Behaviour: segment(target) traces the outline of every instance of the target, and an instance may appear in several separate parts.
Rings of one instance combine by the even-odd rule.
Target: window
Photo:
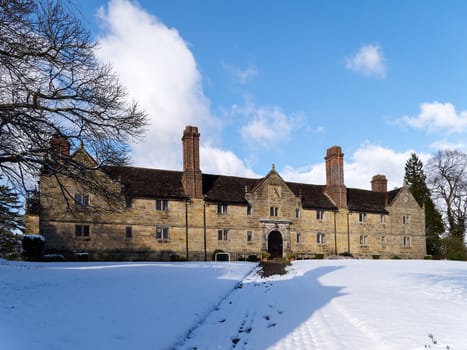
[[[404,225],[407,225],[409,223],[409,219],[408,215],[404,215],[402,218],[402,221]]]
[[[132,237],[132,228],[131,226],[127,226],[125,229],[125,238],[126,240],[130,240]]]
[[[363,212],[360,212],[359,215],[359,221],[360,223],[364,223],[367,222],[367,213]]]
[[[276,216],[276,217],[278,216],[278,212],[279,208],[277,207],[270,207],[270,216]]]
[[[156,239],[159,240],[169,240],[169,227],[156,226]]]
[[[87,238],[90,234],[90,226],[88,225],[75,225],[75,237]]]
[[[296,243],[300,243],[302,242],[302,238],[301,233],[297,232],[296,237]]]
[[[126,197],[125,200],[125,207],[128,208],[132,208],[132,198],[130,197]]]
[[[317,210],[316,213],[316,219],[319,220],[323,220],[324,218],[324,211],[322,210]]]
[[[84,207],[88,207],[89,205],[89,195],[87,194],[75,194],[74,201],[75,199],[75,205],[81,206]]]
[[[295,214],[296,218],[300,218],[300,209],[298,208],[295,209]]]
[[[247,216],[251,216],[252,214],[252,208],[250,204],[247,204]]]
[[[159,211],[168,211],[168,200],[162,199],[156,199],[156,210]]]
[[[228,239],[228,231],[230,230],[226,229],[219,229],[218,232],[218,240],[221,241],[227,241]]]
[[[252,242],[253,240],[253,232],[251,231],[247,231],[247,242]]]
[[[386,218],[385,214],[381,214],[380,217],[380,222],[381,224],[385,224],[385,216]]]
[[[227,212],[228,205],[224,203],[218,203],[217,206],[217,214],[223,215],[228,213]]]
[[[364,234],[360,235],[360,245],[368,245],[368,235]]]
[[[318,233],[317,236],[317,243],[320,244],[325,244],[326,242],[326,238],[324,233]]]
[[[411,237],[407,236],[404,236],[403,239],[403,246],[406,247],[410,247],[411,245]]]
[[[387,243],[386,241],[386,237],[384,236],[382,236],[381,239],[381,246],[384,247],[385,247]]]

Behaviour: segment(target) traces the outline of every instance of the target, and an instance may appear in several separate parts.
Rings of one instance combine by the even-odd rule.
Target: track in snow
[[[356,317],[352,317],[339,302],[339,298],[345,295],[340,287],[324,286],[317,280],[322,276],[340,268],[335,266],[329,267],[317,267],[302,275],[296,274],[293,267],[289,267],[289,274],[282,276],[272,276],[268,278],[261,278],[256,270],[249,275],[206,317],[204,321],[191,331],[187,338],[175,349],[257,349],[261,348],[280,349],[316,349],[347,348],[345,336],[348,332],[352,332],[352,339],[359,337],[365,348],[385,349],[378,335],[367,325]]]

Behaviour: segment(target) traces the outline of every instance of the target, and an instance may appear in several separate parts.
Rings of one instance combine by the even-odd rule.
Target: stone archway
[[[282,258],[283,256],[283,241],[282,234],[278,231],[273,231],[269,233],[268,240],[268,251],[270,254],[270,258]]]

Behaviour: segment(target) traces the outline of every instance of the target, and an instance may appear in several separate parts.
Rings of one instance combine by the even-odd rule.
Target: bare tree
[[[142,133],[147,117],[135,102],[129,101],[125,90],[110,66],[101,64],[94,54],[95,43],[74,12],[71,4],[57,0],[0,0],[0,174],[17,187],[26,188],[28,179],[36,178],[41,171],[58,178],[62,175],[81,180],[91,188],[105,190],[89,172],[105,165],[120,165],[128,162],[128,143],[136,140]],[[95,163],[83,164],[72,160],[68,153],[50,144],[53,137],[66,138],[75,147],[83,147],[94,159]]]
[[[467,210],[467,154],[454,150],[440,151],[431,158],[427,164],[427,177],[431,192],[442,213],[445,220],[445,225],[450,236],[456,238],[463,239],[465,234]]]

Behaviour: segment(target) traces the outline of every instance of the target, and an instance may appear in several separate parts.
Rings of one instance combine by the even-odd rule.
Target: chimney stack
[[[327,150],[325,159],[326,171],[326,187],[325,191],[328,196],[333,200],[338,208],[347,208],[347,193],[346,188],[344,184],[344,155],[342,152],[341,147],[337,146],[333,146]]]
[[[184,132],[182,139],[183,145],[183,174],[182,183],[186,194],[192,198],[202,198],[202,176],[200,168],[199,151],[199,139],[200,135],[197,127],[191,126],[186,126]]]
[[[70,155],[70,144],[67,138],[67,137],[57,133],[52,136],[52,137],[50,141],[50,147],[53,154],[52,156],[55,158],[64,157],[69,157]]]
[[[385,176],[383,175],[374,175],[371,181],[371,185],[372,191],[377,192],[381,192],[386,193],[387,191],[387,180]]]

